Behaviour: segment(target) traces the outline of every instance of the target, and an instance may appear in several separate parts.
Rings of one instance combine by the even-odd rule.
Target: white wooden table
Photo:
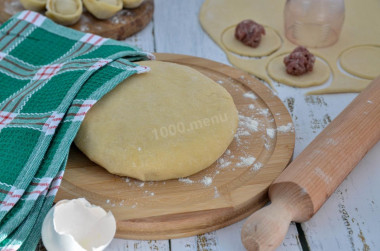
[[[359,164],[312,219],[302,224],[292,224],[284,241],[277,250],[380,250],[380,143],[378,143]],[[153,21],[142,31],[136,35],[127,39],[126,42],[137,46],[146,51],[185,54],[201,57],[224,63],[229,64],[223,52],[208,36],[202,29],[198,20],[198,12],[204,0],[155,0],[155,11]],[[348,105],[357,94],[344,94],[313,96],[304,96],[305,90],[299,89],[277,84],[275,86],[279,97],[287,107],[292,116],[296,130],[296,143],[294,156],[298,155],[313,139],[320,132]],[[152,241],[140,241],[115,239],[106,250],[171,250],[176,251],[211,250],[232,251],[245,250],[240,239],[240,232],[243,221],[222,229],[202,235],[179,239]]]

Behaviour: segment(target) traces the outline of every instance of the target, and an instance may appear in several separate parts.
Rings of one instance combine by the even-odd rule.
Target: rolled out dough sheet
[[[206,0],[202,5],[199,16],[201,24],[205,30],[210,36],[225,52],[231,64],[256,76],[272,85],[272,80],[267,71],[267,67],[270,61],[280,55],[293,50],[296,46],[287,40],[284,34],[283,21],[283,12],[285,1],[271,0]],[[326,61],[331,69],[332,79],[332,84],[328,87],[310,92],[307,94],[318,94],[352,92],[359,92],[367,86],[371,81],[370,79],[352,76],[339,69],[338,64],[341,53],[351,47],[370,44],[380,47],[380,20],[379,16],[380,10],[380,2],[377,0],[367,0],[363,1],[351,0],[345,0],[345,6],[346,10],[345,15],[345,22],[338,42],[332,46],[324,48],[309,48],[312,53]],[[252,19],[259,23],[272,28],[278,32],[282,39],[282,44],[280,48],[269,56],[260,58],[245,58],[229,51],[222,41],[222,35],[225,30],[233,25],[245,19]],[[374,63],[369,58],[367,64],[370,65]],[[378,75],[380,75],[380,66],[379,69]]]

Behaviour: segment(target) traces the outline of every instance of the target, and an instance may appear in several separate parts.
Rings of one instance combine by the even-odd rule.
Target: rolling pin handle
[[[278,201],[273,201],[270,205],[263,208],[258,211],[249,217],[246,221],[243,226],[241,235],[242,241],[244,245],[248,251],[262,251],[273,250],[281,244],[288,230],[290,224],[293,218],[293,212],[292,208],[285,204],[283,200]]]

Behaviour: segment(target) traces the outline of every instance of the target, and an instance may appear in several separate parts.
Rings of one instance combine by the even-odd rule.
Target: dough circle
[[[327,64],[317,57],[314,65],[313,71],[307,73],[299,76],[295,76],[291,75],[286,72],[286,68],[283,62],[284,57],[290,53],[286,53],[278,56],[274,58],[268,63],[267,67],[267,71],[270,77],[276,81],[287,85],[299,87],[307,87],[319,85],[323,84],[329,79],[330,75],[330,69]]]
[[[376,46],[377,45],[360,45],[362,46],[357,46],[346,49],[340,56],[340,63],[342,68],[349,73],[358,77],[372,80],[376,78],[380,73],[380,45]]]
[[[106,95],[93,106],[86,116],[75,139],[75,143],[82,152],[90,159],[114,174],[136,178],[144,181],[149,180],[163,180],[189,176],[208,167],[222,155],[232,141],[238,125],[238,114],[231,95],[221,86],[199,72],[189,67],[177,64],[154,61],[143,61],[138,64],[150,67],[151,71],[145,74],[135,75],[127,79]]]
[[[267,56],[278,50],[282,46],[282,41],[280,37],[275,30],[274,31],[271,27],[265,26],[266,35],[262,36],[262,39],[258,47],[256,48],[251,47],[244,44],[240,41],[236,39],[234,35],[235,31],[236,24],[226,29],[222,34],[222,42],[227,49],[231,52],[235,53],[242,56],[257,57]]]

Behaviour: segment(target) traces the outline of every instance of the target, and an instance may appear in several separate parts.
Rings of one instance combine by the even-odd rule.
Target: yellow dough
[[[114,174],[136,178],[144,181],[149,180],[163,180],[189,176],[208,167],[222,155],[232,141],[237,128],[238,120],[238,114],[231,95],[221,86],[199,72],[189,67],[177,64],[154,61],[146,61],[138,63],[150,67],[151,71],[145,74],[135,75],[122,82],[113,90],[96,103],[86,116],[75,139],[75,144],[92,160]]]
[[[372,45],[357,46],[348,49],[343,52],[340,57],[340,63],[343,69],[349,73],[356,76],[372,80],[373,79],[380,75],[380,43],[378,46]]]
[[[230,63],[236,67],[248,72],[265,81],[269,84],[273,83],[267,70],[270,61],[280,55],[293,50],[297,46],[286,39],[284,31],[284,8],[286,1],[270,0],[205,0],[202,5],[199,15],[199,19],[203,28],[208,34],[224,51]],[[375,45],[380,45],[380,17],[379,19],[380,7],[379,0],[366,0],[365,2],[356,0],[345,0],[345,19],[341,34],[338,41],[334,45],[323,48],[309,48],[327,63],[333,76],[331,85],[321,89],[315,89],[307,94],[318,94],[348,92],[359,92],[365,88],[371,81],[367,79],[354,77],[341,70],[338,66],[339,58],[344,49],[362,45],[361,46],[370,44]],[[238,23],[246,19],[251,19],[275,30],[282,39],[282,46],[268,56],[259,58],[248,58],[237,55],[229,50],[222,39],[225,30],[233,25]],[[371,68],[376,66],[375,65],[368,62],[361,66]],[[364,77],[368,74],[366,69],[361,73]],[[363,68],[356,68],[360,70]]]
[[[44,10],[46,6],[46,0],[20,0],[20,1],[24,8],[28,10],[39,11]]]
[[[88,11],[96,17],[96,18],[101,19],[107,19],[113,16],[114,15],[123,8],[123,4],[122,0],[83,0],[83,3]]]
[[[228,28],[223,32],[222,37],[222,41],[227,50],[242,56],[257,57],[267,56],[280,48],[282,43],[280,36],[272,28],[265,26],[266,35],[262,36],[262,40],[257,48],[253,48],[244,44],[238,40],[234,37],[236,24]]]
[[[126,8],[136,8],[140,6],[144,0],[123,0],[123,7]]]
[[[81,15],[83,11],[82,2],[81,0],[47,0],[46,8],[47,8],[46,16],[47,16],[56,22],[65,25],[71,25],[75,23],[79,20]]]
[[[308,87],[318,85],[320,85],[324,83],[328,80],[330,75],[330,71],[329,67],[318,58],[317,57],[314,66],[313,71],[307,73],[299,76],[294,76],[287,73],[285,65],[283,62],[284,57],[289,54],[284,54],[275,58],[270,61],[267,67],[268,74],[272,78],[277,82],[298,87]]]

